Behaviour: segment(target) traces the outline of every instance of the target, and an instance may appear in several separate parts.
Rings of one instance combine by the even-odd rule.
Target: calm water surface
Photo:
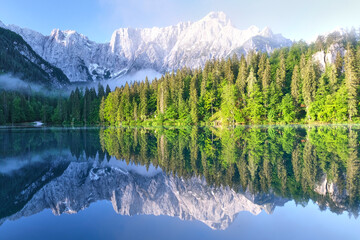
[[[360,126],[339,126],[285,127],[241,127],[234,129],[186,128],[8,128],[0,128],[0,239],[240,239],[359,239],[360,227],[358,218],[360,202],[360,165],[359,154]]]

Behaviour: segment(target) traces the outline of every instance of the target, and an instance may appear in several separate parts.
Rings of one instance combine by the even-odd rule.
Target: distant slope
[[[34,83],[54,87],[60,87],[69,84],[69,80],[65,74],[59,68],[55,67],[40,57],[22,37],[16,33],[4,28],[0,28],[0,73],[11,73],[30,83]]]

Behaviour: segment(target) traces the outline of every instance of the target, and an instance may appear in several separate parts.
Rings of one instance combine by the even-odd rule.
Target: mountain
[[[50,164],[46,162],[39,165],[40,171],[36,172],[36,177],[29,177],[25,168],[20,169],[20,173],[16,173],[17,181],[21,181],[23,176],[32,181],[17,190],[18,194],[13,194],[12,198],[1,203],[5,210],[14,209],[13,204],[23,203],[21,208],[6,215],[2,214],[0,224],[7,220],[15,220],[23,217],[30,216],[50,208],[55,215],[76,213],[88,207],[96,201],[105,200],[111,201],[114,210],[120,215],[164,215],[176,217],[185,220],[197,220],[202,222],[214,229],[225,229],[233,222],[240,211],[248,211],[253,214],[258,215],[263,209],[270,214],[276,206],[282,206],[289,200],[278,197],[271,193],[254,195],[247,192],[236,192],[228,187],[216,188],[208,185],[204,179],[195,177],[187,179],[172,176],[154,168],[152,172],[144,171],[141,166],[128,166],[123,162],[112,160],[108,163],[99,164],[91,161],[79,162],[71,162],[65,161],[55,161]],[[60,157],[53,156],[55,160]]]
[[[151,69],[162,72],[187,66],[193,68],[204,66],[205,61],[214,58],[230,57],[233,53],[245,54],[252,50],[272,52],[275,48],[289,46],[293,43],[279,34],[273,34],[269,28],[261,30],[254,26],[245,30],[241,30],[233,26],[231,22],[223,12],[212,12],[197,22],[183,22],[176,25],[162,28],[157,27],[140,29],[136,28],[121,28],[113,32],[109,43],[99,44],[90,40],[85,36],[74,31],[54,29],[49,36],[45,36],[35,31],[10,25],[7,28],[21,35],[39,55],[52,64],[60,68],[72,82],[77,81],[87,81],[117,78],[127,73],[137,71],[141,69]]]
[[[0,73],[9,73],[29,82],[44,85],[50,87],[60,87],[69,84],[69,80],[65,74],[58,68],[50,64],[37,54],[27,42],[18,34],[2,27],[4,26],[0,21]]]

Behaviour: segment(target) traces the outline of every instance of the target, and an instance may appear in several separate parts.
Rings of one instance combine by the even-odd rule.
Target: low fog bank
[[[135,72],[129,73],[118,78],[107,80],[100,81],[100,82],[104,87],[105,88],[107,84],[113,92],[114,91],[116,87],[120,87],[124,85],[125,85],[126,82],[131,83],[135,82],[136,81],[138,82],[145,81],[146,76],[150,82],[155,78],[159,78],[163,75],[162,74],[152,69],[145,69]],[[98,80],[90,83],[76,83],[70,88],[74,89],[77,87],[81,88],[90,87],[95,87],[96,91],[99,83]]]
[[[127,74],[124,76],[118,79],[114,79],[107,81],[103,82],[104,85],[108,84],[111,89],[112,90],[113,90],[117,87],[125,85],[126,82],[131,83],[136,81],[141,82],[141,81],[145,81],[145,78],[148,77],[148,79],[150,82],[155,78],[160,78],[162,74],[152,69],[143,69],[145,70],[140,70],[134,73]]]
[[[43,86],[33,83],[26,82],[15,76],[13,76],[9,74],[2,74],[4,75],[0,75],[0,89],[9,90],[13,90],[18,91],[31,89],[35,91],[42,91],[46,90]]]
[[[22,80],[18,77],[14,76],[10,74],[4,74],[0,75],[0,90],[15,91],[25,93],[40,93],[49,96],[58,96],[67,95],[68,93],[67,94],[68,89],[52,89],[48,88],[43,85],[38,84]]]
[[[83,90],[87,87],[90,88],[94,87],[97,91],[99,83],[103,85],[105,89],[107,84],[113,92],[117,86],[118,87],[124,86],[126,82],[131,83],[136,81],[139,82],[144,81],[147,76],[150,82],[155,78],[160,78],[162,74],[154,70],[150,69],[145,69],[132,73],[130,73],[116,79],[106,80],[98,82],[99,81],[89,82],[76,82],[66,87],[59,89],[55,88],[51,89],[41,85],[29,82],[24,81],[17,77],[9,74],[0,75],[0,89],[27,93],[32,92],[38,92],[46,95],[57,96],[69,96],[72,90],[75,90],[78,86],[78,88]]]

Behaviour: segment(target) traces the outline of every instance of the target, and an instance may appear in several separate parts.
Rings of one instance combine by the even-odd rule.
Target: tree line
[[[104,89],[103,85],[99,84],[97,90],[94,87],[81,90],[77,88],[71,92],[69,96],[53,95],[51,96],[41,92],[33,91],[30,86],[12,91],[0,90],[0,125],[22,123],[26,122],[41,121],[44,123],[60,125],[95,125],[99,124],[99,107],[102,98],[107,96],[111,90],[107,84],[106,89]]]

